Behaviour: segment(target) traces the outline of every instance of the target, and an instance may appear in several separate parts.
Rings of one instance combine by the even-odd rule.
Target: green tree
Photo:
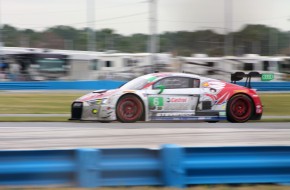
[[[40,48],[63,49],[87,50],[88,28],[78,29],[68,26],[63,26],[63,25],[51,27],[43,31],[35,31],[31,29],[18,29],[7,24],[2,26],[2,39],[6,47],[7,46]],[[247,53],[256,53],[264,55],[285,54],[290,54],[290,32],[283,32],[275,28],[264,25],[247,25],[239,31],[231,33],[234,40],[234,55],[239,55]],[[160,52],[173,52],[177,55],[185,56],[189,56],[196,53],[205,53],[211,56],[218,56],[223,55],[224,49],[224,40],[226,36],[218,34],[211,30],[201,30],[197,31],[188,31],[166,32],[159,34],[159,48]],[[117,33],[112,29],[106,28],[92,32],[94,32],[96,36],[96,46],[98,51],[112,50],[116,50],[124,52],[148,52],[148,42],[149,36],[141,33],[125,36]]]
[[[4,26],[3,24],[2,31],[3,39],[2,39],[6,47],[7,46],[20,46],[19,42],[20,40],[20,35],[19,31],[15,27],[5,24]]]

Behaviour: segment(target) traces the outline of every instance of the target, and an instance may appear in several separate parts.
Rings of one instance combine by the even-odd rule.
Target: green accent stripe
[[[148,79],[149,83],[150,82],[154,81],[157,77],[153,76],[149,78]]]

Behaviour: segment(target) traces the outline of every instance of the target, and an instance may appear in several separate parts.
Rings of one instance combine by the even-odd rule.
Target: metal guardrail
[[[112,89],[117,88],[126,82],[122,81],[98,80],[100,81],[41,81],[35,82],[37,81],[31,82],[0,82],[0,90],[91,90],[108,89]],[[256,90],[260,91],[290,91],[290,82],[251,82],[252,88],[258,89]],[[244,82],[237,82],[237,84],[242,85],[244,85]]]
[[[36,150],[14,151],[0,151],[0,186],[16,185],[25,186],[35,185],[40,186],[50,185],[67,186],[90,187],[115,186],[162,186],[181,187],[198,184],[271,183],[290,183],[290,146],[239,147],[181,147],[174,145],[165,145],[158,149],[130,148],[116,149],[88,149],[66,150]]]

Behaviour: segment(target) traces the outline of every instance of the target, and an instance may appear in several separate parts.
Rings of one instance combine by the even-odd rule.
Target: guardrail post
[[[100,186],[100,171],[98,166],[100,162],[100,150],[96,149],[78,149],[77,152],[77,167],[78,169],[77,174],[77,178],[78,186],[81,187],[89,188],[96,187]]]
[[[183,152],[182,148],[176,145],[166,144],[168,145],[163,145],[161,149],[161,159],[162,169],[161,167],[163,178],[164,184],[165,186],[183,188],[185,185],[184,181],[185,175],[184,167],[182,165],[183,156]]]

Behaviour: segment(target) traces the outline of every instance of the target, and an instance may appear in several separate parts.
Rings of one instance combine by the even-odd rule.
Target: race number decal
[[[161,97],[149,97],[149,105],[150,107],[159,106],[163,106],[164,104],[163,98]]]

